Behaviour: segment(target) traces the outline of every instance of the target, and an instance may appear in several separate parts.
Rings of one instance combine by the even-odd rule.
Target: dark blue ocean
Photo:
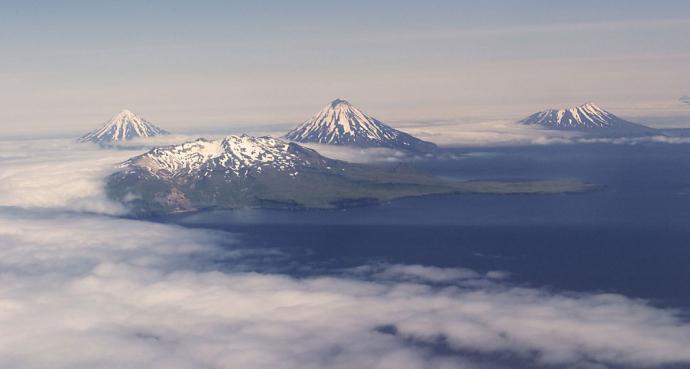
[[[279,251],[259,259],[252,268],[301,276],[335,273],[340,269],[374,263],[411,264],[446,267],[462,267],[484,272],[495,270],[508,272],[513,283],[562,291],[585,292],[611,292],[648,300],[655,305],[690,311],[690,145],[656,144],[621,145],[607,144],[569,144],[521,147],[479,148],[454,148],[454,159],[415,162],[419,168],[440,176],[458,179],[503,179],[507,180],[578,179],[599,185],[599,189],[589,193],[549,195],[449,195],[405,199],[376,206],[330,211],[285,211],[245,210],[195,214],[169,219],[187,226],[227,230],[233,233],[243,247]]]

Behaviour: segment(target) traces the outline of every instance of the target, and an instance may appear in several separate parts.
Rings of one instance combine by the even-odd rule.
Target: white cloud
[[[655,143],[678,144],[685,144],[690,143],[690,136],[677,136],[679,137],[657,135],[659,136],[635,137],[604,138],[582,138],[575,141],[574,143],[606,143],[613,144],[634,145],[646,143]]]
[[[33,141],[0,141],[0,206],[11,206],[85,211],[109,213],[120,213],[124,210],[118,205],[107,200],[104,194],[103,179],[116,169],[117,164],[136,154],[136,151],[102,150],[87,144],[78,144],[68,140],[37,140]]]
[[[523,125],[508,121],[487,121],[489,122],[429,124],[408,127],[404,130],[420,138],[431,141],[444,146],[483,146],[528,145],[577,144],[584,144],[601,143],[633,145],[647,143],[685,144],[690,142],[690,136],[668,136],[660,135],[640,137],[589,137],[579,132],[560,131],[540,129],[533,126]]]
[[[224,135],[216,134],[197,134],[193,135],[177,134],[170,134],[168,135],[162,135],[150,137],[137,137],[133,139],[115,144],[113,148],[117,149],[132,150],[141,150],[164,146],[177,145],[186,142],[195,140],[199,138],[216,139],[224,138]]]
[[[579,138],[581,134],[570,132],[543,130],[509,121],[485,121],[487,122],[464,123],[457,123],[451,122],[447,123],[429,124],[406,127],[405,131],[423,139],[445,146],[456,146],[516,145],[568,143]]]
[[[415,158],[413,155],[397,150],[386,148],[361,148],[350,146],[342,146],[323,144],[300,144],[313,149],[325,156],[334,159],[357,163],[393,163],[403,161],[411,160]]]
[[[367,266],[354,269],[353,271],[357,273],[369,273],[380,279],[404,280],[437,283],[450,283],[483,278],[482,275],[473,270],[460,268],[444,268],[419,265],[382,265],[380,266]]]
[[[93,215],[64,214],[2,209],[0,213],[0,318],[0,367],[23,368],[47,367],[56,368],[285,368],[357,367],[394,368],[476,367],[471,359],[460,356],[436,356],[427,347],[443,336],[451,349],[483,353],[510,352],[530,362],[583,368],[589,363],[631,365],[656,365],[690,360],[690,325],[667,311],[615,294],[555,294],[532,288],[518,288],[470,270],[398,265],[365,268],[353,274],[296,279],[285,275],[241,271],[245,256],[252,252],[235,243],[228,256],[216,246],[227,234]],[[238,270],[222,272],[207,268],[220,257]],[[391,333],[377,329],[383,326],[396,327]],[[442,288],[436,282],[452,283]]]

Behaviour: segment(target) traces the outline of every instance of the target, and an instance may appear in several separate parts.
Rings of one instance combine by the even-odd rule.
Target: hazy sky
[[[170,1],[25,1],[3,2],[0,14],[0,108],[3,116],[2,133],[50,132],[73,133],[94,128],[125,107],[168,129],[190,131],[253,124],[302,122],[333,98],[342,97],[382,120],[397,122],[446,119],[517,118],[543,108],[575,105],[591,100],[626,117],[663,117],[670,125],[690,125],[690,106],[679,103],[679,98],[690,91],[690,1],[524,1]]]

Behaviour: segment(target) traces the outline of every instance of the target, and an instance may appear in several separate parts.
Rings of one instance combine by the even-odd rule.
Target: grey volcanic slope
[[[603,109],[592,103],[587,103],[577,107],[559,110],[551,109],[536,113],[520,121],[521,124],[534,125],[553,130],[580,131],[605,134],[609,133],[616,134],[650,134],[656,132],[652,128],[639,124],[627,121]]]
[[[124,110],[113,117],[100,128],[84,135],[77,140],[80,142],[90,142],[103,144],[112,143],[121,143],[139,137],[150,137],[167,134],[168,132],[156,126],[150,122],[140,117],[128,110]]]
[[[315,143],[339,145],[349,145],[361,147],[383,147],[419,153],[433,153],[439,149],[434,143],[421,140],[391,127],[374,118],[368,116],[345,100],[337,99],[327,105],[309,120],[287,133],[284,137],[290,140],[303,143]]]

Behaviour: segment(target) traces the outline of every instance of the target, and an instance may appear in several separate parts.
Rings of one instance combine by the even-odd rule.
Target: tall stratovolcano
[[[305,143],[317,143],[339,145],[349,145],[361,147],[382,147],[421,153],[432,153],[439,149],[435,144],[421,140],[391,127],[372,117],[368,116],[345,100],[337,99],[327,105],[310,119],[286,134],[285,138],[293,141]]]
[[[139,137],[151,137],[159,135],[168,134],[168,132],[158,127],[128,110],[124,110],[113,117],[100,128],[86,134],[78,139],[79,142],[91,142],[104,144],[107,143],[118,143],[127,141]]]
[[[615,133],[650,133],[654,131],[653,129],[640,124],[627,121],[601,108],[593,103],[587,103],[580,106],[558,110],[554,109],[545,110],[534,114],[520,121],[521,124],[536,125],[549,129],[557,130],[580,131],[595,132],[604,133],[608,132]]]

